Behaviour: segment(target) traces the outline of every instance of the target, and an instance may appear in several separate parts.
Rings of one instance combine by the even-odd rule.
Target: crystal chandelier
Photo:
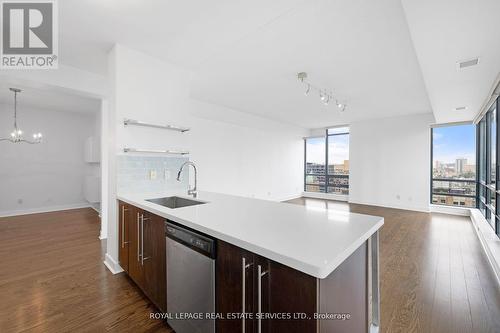
[[[20,143],[22,142],[32,144],[37,144],[42,142],[42,133],[37,133],[33,134],[33,140],[28,140],[23,138],[23,131],[18,128],[17,121],[17,94],[21,92],[21,90],[17,88],[9,88],[10,91],[14,92],[14,129],[9,138],[0,138],[0,141],[9,141],[13,143]]]

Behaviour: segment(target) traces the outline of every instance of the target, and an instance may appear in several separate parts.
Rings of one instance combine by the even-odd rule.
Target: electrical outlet
[[[155,170],[150,170],[149,176],[150,180],[155,180],[157,177],[157,171]]]

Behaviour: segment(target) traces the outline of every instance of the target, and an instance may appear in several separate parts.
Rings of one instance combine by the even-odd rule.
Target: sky
[[[475,152],[476,146],[476,138],[475,125],[456,125],[458,126],[439,127],[433,129],[433,164],[436,160],[445,163],[455,163],[457,158],[466,158],[469,164],[476,164]],[[349,135],[342,135],[340,136],[330,136],[329,143],[330,147],[329,154],[329,164],[340,164],[349,159]],[[325,137],[319,137],[317,138],[311,138],[307,140],[307,162],[324,163],[325,157]],[[331,151],[334,152],[332,157]]]
[[[458,126],[439,127],[433,129],[433,162],[438,161],[445,163],[455,163],[457,158],[467,158],[469,164],[475,164],[476,162],[475,154],[476,144],[476,138],[475,125],[456,125]]]
[[[349,135],[338,135],[336,136],[329,136],[329,164],[343,164],[344,160],[349,160]],[[319,137],[317,138],[311,138],[307,140],[307,162],[310,162],[324,164],[325,160],[325,137]]]

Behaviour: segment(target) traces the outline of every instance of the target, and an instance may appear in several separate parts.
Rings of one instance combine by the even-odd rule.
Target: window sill
[[[496,276],[498,284],[500,284],[500,239],[495,233],[493,229],[486,219],[481,213],[478,209],[470,209],[470,214],[472,223],[483,248]]]
[[[329,193],[315,192],[309,192],[305,191],[307,192],[303,192],[302,196],[305,197],[310,198],[325,199],[330,200],[345,201],[347,202],[349,198],[349,195],[345,195]]]
[[[430,212],[437,213],[441,213],[453,215],[465,216],[469,216],[470,214],[470,208],[457,206],[446,205],[430,204]]]

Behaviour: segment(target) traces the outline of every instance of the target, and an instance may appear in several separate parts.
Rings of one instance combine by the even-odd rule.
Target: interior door
[[[219,241],[217,249],[216,286],[216,304],[217,312],[222,314],[226,319],[217,321],[216,327],[218,333],[229,332],[227,333],[242,332],[250,333],[254,331],[254,319],[245,317],[254,312],[254,255],[232,245]],[[239,314],[243,314],[238,318],[227,318],[228,313]]]
[[[125,203],[119,201],[119,262],[124,271],[128,273],[129,271],[129,229],[129,225],[133,216],[131,213],[132,207]]]

